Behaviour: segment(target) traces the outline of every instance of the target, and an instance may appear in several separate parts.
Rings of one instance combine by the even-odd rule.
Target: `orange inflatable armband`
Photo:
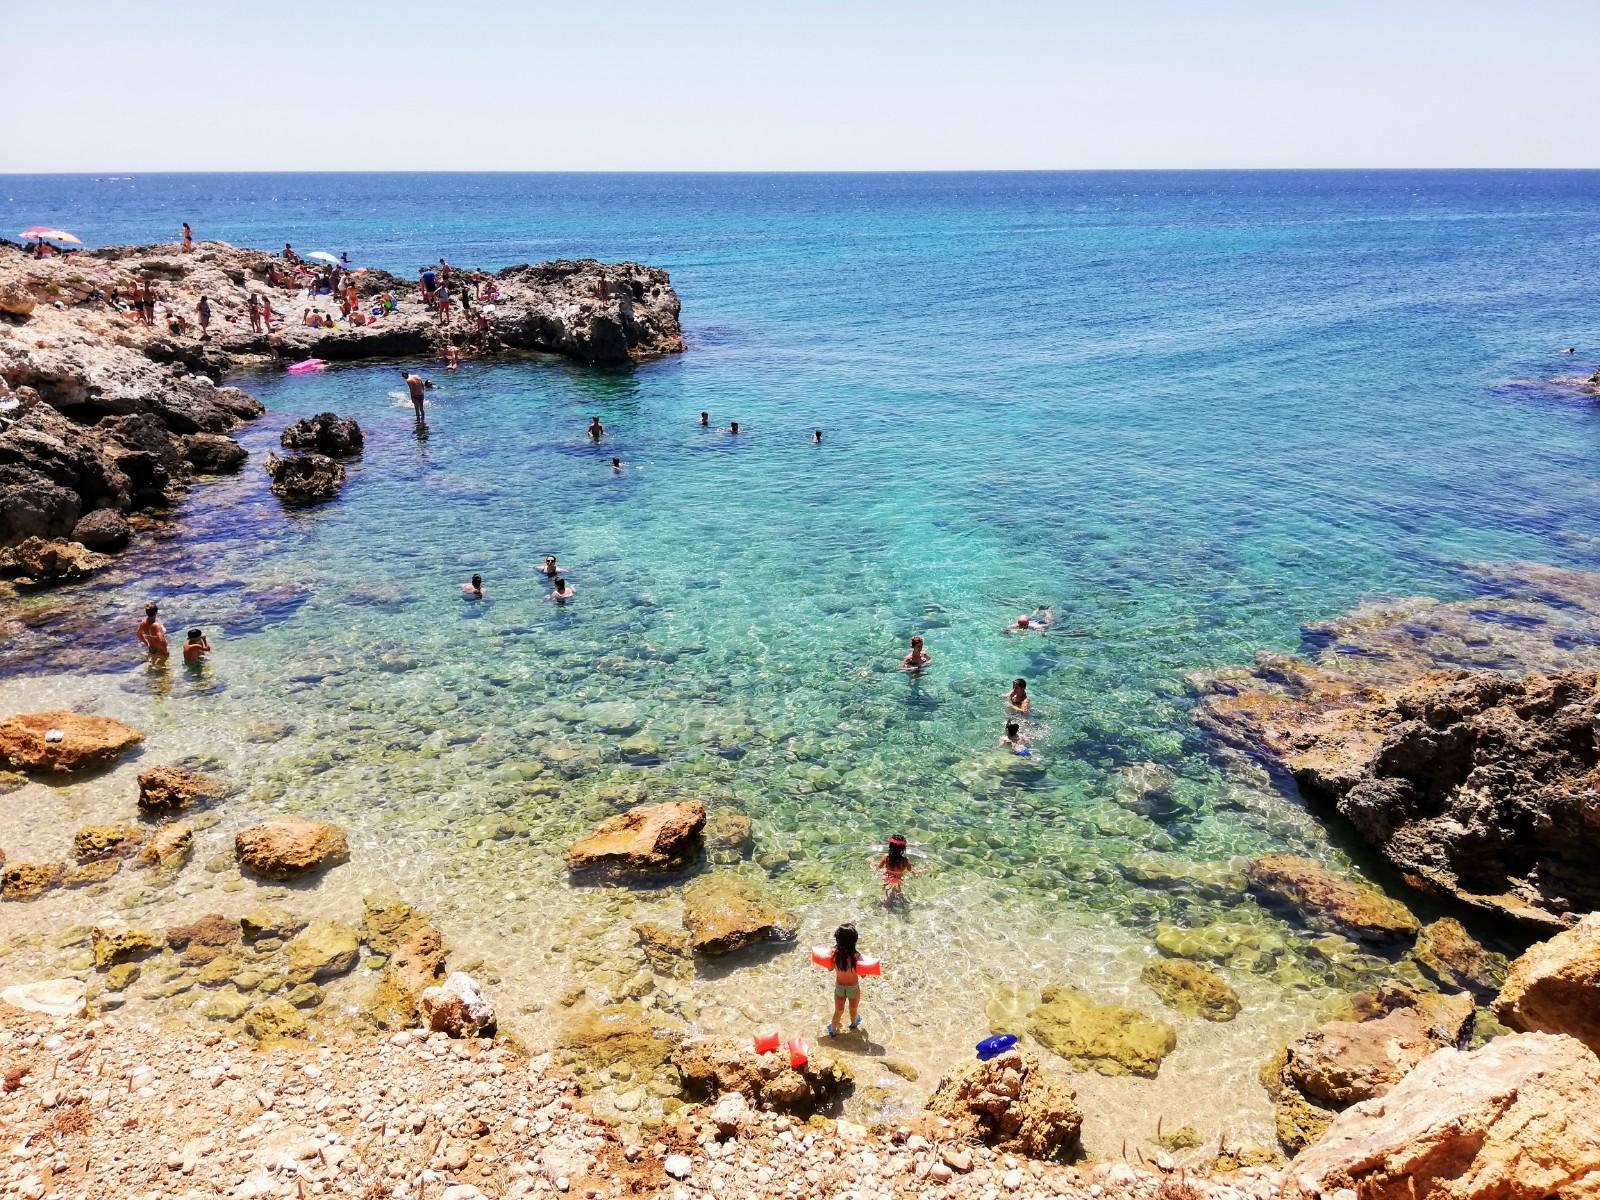
[[[861,955],[858,959],[856,968],[858,975],[867,976],[881,976],[881,959]]]
[[[833,969],[835,965],[834,950],[830,947],[818,947],[814,946],[811,950],[811,956],[813,964],[828,969]]]
[[[806,1043],[802,1037],[797,1036],[790,1039],[786,1046],[789,1052],[790,1066],[797,1070],[807,1065],[808,1061],[808,1056]]]
[[[764,1031],[758,1031],[753,1038],[755,1052],[759,1054],[772,1052],[778,1049],[780,1042],[780,1033],[776,1028]]]

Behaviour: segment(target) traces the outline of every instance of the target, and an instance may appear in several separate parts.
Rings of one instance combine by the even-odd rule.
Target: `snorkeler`
[[[914,634],[910,639],[910,651],[903,658],[901,664],[901,670],[913,673],[919,673],[924,666],[931,662],[931,655],[925,651],[922,637]]]

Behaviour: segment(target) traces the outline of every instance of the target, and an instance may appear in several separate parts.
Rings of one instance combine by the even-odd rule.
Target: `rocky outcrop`
[[[325,455],[313,453],[285,456],[269,453],[264,466],[271,481],[270,486],[272,493],[291,506],[304,506],[319,503],[335,496],[343,486],[346,476],[344,467]]]
[[[1467,991],[1481,998],[1493,995],[1505,982],[1507,963],[1504,956],[1483,946],[1456,919],[1445,917],[1424,926],[1418,936],[1413,954],[1418,965],[1443,988]]]
[[[680,1074],[685,1096],[699,1101],[737,1092],[758,1108],[804,1117],[832,1108],[855,1087],[850,1069],[830,1053],[813,1050],[801,1067],[792,1066],[790,1055],[784,1050],[755,1055],[749,1044],[714,1038],[695,1038],[684,1041],[672,1054],[671,1061]]]
[[[180,439],[181,451],[184,459],[196,474],[226,474],[238,471],[248,458],[248,453],[234,438],[212,433],[188,434]]]
[[[144,738],[139,731],[114,719],[62,710],[15,715],[0,722],[0,765],[28,772],[71,774],[107,767]]]
[[[57,862],[6,861],[0,876],[0,900],[31,900],[60,886],[66,873],[65,864]]]
[[[74,541],[29,537],[15,545],[0,551],[0,576],[13,576],[20,588],[40,588],[81,580],[108,565],[109,559],[88,549],[85,545]]]
[[[331,412],[325,412],[294,421],[281,432],[280,441],[285,448],[314,451],[332,457],[346,457],[360,454],[364,444],[364,435],[358,423],[352,418],[341,417]]]
[[[1442,1048],[1426,1058],[1381,1098],[1357,1104],[1336,1118],[1324,1134],[1289,1166],[1300,1193],[1308,1197],[1333,1195],[1343,1187],[1366,1200],[1498,1200],[1512,1198],[1593,1196],[1600,1191],[1600,1064],[1589,1050],[1571,1038],[1540,1034],[1499,1036],[1471,1053]]]
[[[1302,1148],[1325,1129],[1336,1114],[1352,1104],[1385,1094],[1415,1065],[1440,1048],[1464,1046],[1471,1029],[1474,1007],[1470,996],[1421,993],[1395,983],[1385,983],[1374,992],[1356,997],[1347,1016],[1331,1021],[1293,1041],[1281,1057],[1270,1064],[1265,1081],[1277,1104],[1277,1127],[1280,1140],[1292,1153]]]
[[[423,1026],[432,1031],[443,1032],[453,1038],[478,1037],[493,1033],[496,1026],[496,1014],[493,1006],[470,975],[453,971],[442,983],[428,988],[422,992],[418,1000],[417,1010]]]
[[[928,1111],[951,1122],[959,1136],[986,1143],[1001,1151],[1043,1159],[1073,1157],[1079,1149],[1083,1115],[1072,1089],[1063,1081],[1050,1078],[1033,1055],[1014,1048],[986,1062],[975,1062],[940,1080],[926,1106]]]
[[[1405,907],[1377,889],[1337,875],[1312,860],[1288,854],[1268,854],[1250,860],[1245,871],[1249,892],[1267,904],[1290,910],[1310,928],[1337,933],[1375,945],[1402,943],[1413,939],[1420,925]]]
[[[145,832],[137,826],[121,823],[85,825],[74,833],[73,844],[74,856],[81,862],[92,862],[112,857],[126,857],[135,854],[145,842]]]
[[[1511,964],[1502,990],[1495,1004],[1495,1015],[1510,1028],[1527,1032],[1561,1033],[1574,1037],[1600,1055],[1600,914],[1590,914],[1575,927],[1533,947]]]
[[[285,949],[288,978],[295,982],[318,982],[347,973],[354,968],[359,954],[360,940],[355,930],[340,922],[325,917],[314,921],[289,941]]]
[[[1194,716],[1228,750],[1243,750],[1292,776],[1306,795],[1332,804],[1416,886],[1551,930],[1600,907],[1600,874],[1590,869],[1600,853],[1600,805],[1592,800],[1600,747],[1590,732],[1600,712],[1595,669],[1600,659],[1600,574],[1512,563],[1472,570],[1482,597],[1449,604],[1419,598],[1367,607],[1305,632],[1315,660],[1261,654],[1253,667],[1216,672],[1194,680],[1202,695]],[[1472,670],[1434,671],[1443,664]]]
[[[1163,958],[1148,962],[1141,971],[1141,980],[1167,1004],[1180,1012],[1214,1021],[1231,1021],[1240,1011],[1240,1003],[1233,989],[1217,974],[1195,963],[1179,958]]]
[[[569,848],[566,855],[567,867],[574,872],[622,875],[649,875],[683,868],[699,853],[706,816],[703,804],[696,800],[639,806],[610,818]]]
[[[1053,985],[1042,989],[1039,1003],[1028,1016],[1029,1032],[1038,1042],[1079,1070],[1091,1070],[1101,1074],[1155,1076],[1163,1059],[1177,1047],[1176,1033],[1170,1025],[1129,1007],[1098,1003],[1077,988]]]
[[[125,518],[113,509],[103,508],[87,514],[78,521],[72,530],[71,539],[92,551],[103,552],[120,550],[128,544],[132,535],[131,527]]]
[[[793,940],[798,928],[794,915],[776,906],[757,885],[749,880],[726,873],[715,873],[695,880],[684,889],[684,922],[693,952],[706,955],[723,955],[758,943]]]
[[[219,799],[225,789],[218,780],[206,775],[173,767],[157,767],[140,772],[138,779],[139,794],[137,803],[140,810],[148,814],[168,814]]]
[[[418,1003],[424,992],[441,982],[445,973],[445,959],[441,934],[429,925],[409,932],[400,942],[384,967],[367,1008],[368,1013],[381,1029],[409,1028],[418,1022]]]
[[[241,870],[270,879],[290,879],[346,861],[350,857],[345,832],[338,825],[296,817],[284,817],[239,831],[235,837],[236,854]]]

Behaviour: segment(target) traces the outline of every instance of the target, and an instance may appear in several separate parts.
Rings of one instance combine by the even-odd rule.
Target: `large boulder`
[[[236,855],[241,869],[254,875],[280,880],[293,878],[347,861],[349,854],[346,835],[340,827],[331,823],[291,816],[279,818],[239,831],[235,837]]]
[[[320,917],[289,941],[285,950],[288,977],[294,982],[312,982],[324,980],[348,973],[355,965],[359,956],[360,940],[355,930],[339,921]]]
[[[726,873],[716,873],[695,879],[684,891],[684,922],[693,952],[708,955],[726,954],[757,943],[790,940],[795,936],[798,926],[794,915],[778,907],[751,881]]]
[[[446,972],[442,938],[438,930],[425,925],[409,933],[399,942],[384,967],[367,1007],[368,1014],[381,1029],[409,1028],[418,1022],[418,1003],[423,993],[441,982]]]
[[[127,545],[132,535],[131,527],[121,513],[111,508],[102,508],[89,513],[80,519],[73,528],[71,538],[91,551],[103,552],[120,550]]]
[[[1292,910],[1308,927],[1341,934],[1375,945],[1404,943],[1415,937],[1420,925],[1404,906],[1370,885],[1359,884],[1324,867],[1310,859],[1288,854],[1268,854],[1250,860],[1245,869],[1250,894],[1271,905]]]
[[[1514,1029],[1529,1032],[1563,1033],[1576,1038],[1600,1055],[1600,913],[1586,916],[1577,926],[1533,947],[1511,964],[1504,987],[1495,1003],[1495,1013],[1503,1023]]]
[[[107,566],[110,560],[105,556],[94,552],[79,542],[60,539],[49,540],[31,536],[14,546],[0,551],[0,575],[16,576],[21,587],[43,587],[80,580]]]
[[[19,280],[6,280],[0,283],[0,315],[18,318],[27,318],[33,311],[37,303],[32,294]]]
[[[1600,1193],[1600,1061],[1575,1039],[1547,1034],[1516,1034],[1494,1038],[1476,1051],[1441,1049],[1428,1056],[1382,1097],[1349,1107],[1291,1166],[1292,1194],[1327,1197],[1346,1187],[1365,1200],[1531,1200],[1548,1197],[1589,1197]]]
[[[953,1123],[959,1135],[989,1144],[997,1149],[1038,1158],[1070,1157],[1078,1151],[1083,1117],[1072,1089],[1063,1081],[1050,1078],[1032,1055],[1015,1048],[985,1062],[975,1062],[940,1080],[926,1106],[930,1112]]]
[[[803,1065],[795,1068],[786,1050],[755,1054],[749,1044],[720,1038],[688,1038],[673,1052],[671,1060],[681,1076],[684,1094],[692,1100],[710,1100],[729,1093],[741,1094],[750,1104],[772,1111],[805,1117],[832,1107],[855,1087],[850,1069],[830,1053],[812,1049]]]
[[[110,718],[61,710],[19,714],[0,721],[0,765],[31,772],[68,774],[106,767],[143,739],[143,735],[136,729]]]
[[[618,875],[653,874],[683,868],[699,853],[706,816],[704,805],[698,801],[679,801],[634,807],[607,820],[568,849],[565,862],[573,872],[596,872]]]
[[[180,438],[181,450],[186,461],[195,472],[202,474],[224,474],[238,471],[248,458],[248,452],[234,439],[225,435],[213,433],[194,433]]]
[[[1039,1003],[1028,1016],[1030,1034],[1053,1053],[1067,1060],[1074,1068],[1109,1075],[1156,1076],[1163,1059],[1176,1048],[1176,1033],[1169,1024],[1132,1008],[1098,1003],[1077,988],[1055,985],[1042,989]]]
[[[1424,926],[1419,934],[1413,953],[1417,964],[1442,987],[1470,992],[1479,997],[1490,997],[1504,984],[1508,965],[1504,956],[1483,946],[1454,918],[1442,917]]]
[[[1397,983],[1385,983],[1373,992],[1356,997],[1347,1016],[1328,1022],[1291,1043],[1281,1058],[1270,1065],[1273,1073],[1266,1081],[1277,1102],[1276,1119],[1280,1141],[1292,1152],[1300,1149],[1330,1123],[1336,1113],[1355,1103],[1383,1095],[1418,1063],[1440,1048],[1464,1046],[1471,1030],[1474,1008],[1471,996],[1420,993]]]
[[[138,776],[138,808],[146,814],[167,814],[219,798],[225,790],[220,782],[207,775],[174,767],[156,767],[141,772]]]
[[[453,1038],[478,1037],[493,1033],[496,1027],[496,1015],[493,1005],[483,994],[479,986],[469,975],[453,971],[442,983],[425,989],[418,998],[417,1011],[423,1025],[430,1030],[444,1033]]]
[[[326,500],[337,494],[345,482],[346,474],[343,466],[325,455],[310,453],[282,456],[270,453],[265,463],[265,468],[271,480],[270,491],[289,505],[308,505]]]
[[[340,417],[330,411],[299,419],[285,428],[279,439],[285,448],[315,451],[333,457],[345,457],[360,454],[363,448],[364,438],[361,428],[353,418]]]

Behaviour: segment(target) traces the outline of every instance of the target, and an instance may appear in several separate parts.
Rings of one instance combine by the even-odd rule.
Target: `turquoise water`
[[[1284,847],[1343,862],[1316,822],[1260,782],[1226,777],[1189,724],[1185,673],[1298,644],[1298,628],[1376,593],[1466,595],[1463,562],[1506,558],[1600,567],[1599,420],[1589,399],[1548,379],[1593,371],[1600,342],[1600,173],[1444,172],[904,176],[150,177],[119,184],[0,176],[0,219],[57,221],[93,240],[152,240],[187,218],[201,237],[336,251],[402,271],[441,253],[464,265],[593,254],[666,266],[683,300],[687,354],[624,373],[591,372],[547,360],[438,369],[428,437],[417,439],[391,363],[242,381],[271,411],[242,437],[254,460],[243,476],[196,491],[181,535],[152,553],[152,575],[80,591],[79,607],[121,622],[146,592],[161,598],[171,626],[206,624],[217,649],[208,677],[152,683],[122,640],[40,620],[6,652],[8,670],[98,675],[146,720],[199,727],[250,762],[254,800],[335,812],[372,835],[431,820],[467,845],[504,820],[520,834],[494,870],[554,885],[563,841],[631,796],[688,793],[744,808],[756,822],[756,857],[775,888],[826,923],[872,900],[864,858],[893,829],[907,833],[936,871],[916,886],[924,917],[874,930],[925,952],[984,956],[964,913],[977,903],[1029,907],[1026,922],[1085,923],[1139,943],[1163,920],[1268,920],[1247,900],[1203,901],[1127,884],[1117,864],[1154,851],[1199,864]],[[326,408],[359,419],[368,447],[336,503],[288,514],[267,494],[257,465],[287,420]],[[1035,699],[1030,760],[998,752],[1003,689],[1023,675]],[[1123,769],[1154,762],[1177,778],[1153,816],[1116,801]],[[566,608],[542,600],[543,555],[555,552],[578,590]],[[923,633],[935,661],[919,680],[896,670],[910,633]],[[287,738],[247,750],[227,734],[267,720],[293,724]],[[1042,603],[1057,616],[1048,635],[1002,636],[1003,626]],[[456,584],[482,573],[487,601],[464,602]],[[582,437],[591,414],[609,430],[599,447]]]

